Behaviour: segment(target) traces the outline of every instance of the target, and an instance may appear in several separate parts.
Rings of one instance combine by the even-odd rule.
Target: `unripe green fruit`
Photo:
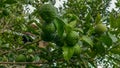
[[[44,23],[42,27],[42,31],[43,31],[41,35],[42,39],[45,41],[52,41],[54,38],[56,29],[54,23]]]
[[[21,54],[16,57],[16,62],[25,62],[26,60],[26,59],[25,55]]]
[[[45,4],[40,7],[40,12],[39,13],[42,18],[42,19],[46,21],[46,23],[48,23],[52,22],[57,15],[57,11],[55,7],[51,4]]]
[[[79,37],[79,33],[75,31],[70,31],[72,32],[68,33],[65,40],[68,46],[74,46],[78,41]]]
[[[43,33],[41,35],[42,40],[46,41],[50,42],[48,41],[53,41],[55,37],[55,34]]]
[[[54,23],[44,23],[42,27],[42,31],[45,33],[51,34],[49,33],[54,33],[56,29],[55,30],[55,26]]]
[[[100,34],[105,32],[106,30],[107,32],[107,27],[103,24],[97,24],[95,28],[95,32],[97,33],[101,33]]]
[[[28,52],[29,53],[33,53],[33,49],[29,49]]]

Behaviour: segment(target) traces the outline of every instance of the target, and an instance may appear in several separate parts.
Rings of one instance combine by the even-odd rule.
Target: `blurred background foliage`
[[[69,1],[63,3],[63,7],[59,7],[55,9],[57,9],[57,18],[53,21],[55,26],[56,31],[54,31],[52,35],[46,33],[47,37],[42,36],[44,30],[48,29],[52,31],[54,29],[49,27],[45,28],[48,26],[44,26],[45,20],[42,19],[43,16],[40,16],[40,7],[45,4],[49,4],[54,5],[56,4],[56,0],[0,0],[0,61],[2,64],[0,64],[2,68],[6,68],[12,66],[12,67],[16,66],[20,66],[18,61],[22,62],[21,64],[27,68],[51,68],[55,67],[62,68],[60,67],[73,68],[95,68],[99,66],[107,68],[118,68],[120,67],[119,63],[120,53],[120,0],[119,0],[115,3],[118,10],[112,10],[111,12],[107,10],[110,5],[110,0],[67,0]],[[70,37],[75,35],[79,38],[73,39],[72,38],[73,41],[77,39],[77,45],[76,45],[72,47],[67,45],[68,44],[72,44],[70,38],[65,40],[63,36],[68,37],[71,31],[75,31],[79,33],[79,37],[76,33],[71,34]],[[103,33],[96,33],[95,30],[97,24],[98,24],[101,23],[105,25],[107,29],[107,31]],[[21,58],[17,59],[20,55],[24,56],[24,60],[21,60],[20,61]],[[79,51],[76,52],[79,54],[73,54],[74,50],[74,48]],[[50,24],[52,28],[53,25]],[[12,62],[16,62],[14,63],[12,65]],[[3,64],[5,62],[7,63]],[[11,62],[11,64],[8,63]],[[46,15],[47,17],[47,12]]]

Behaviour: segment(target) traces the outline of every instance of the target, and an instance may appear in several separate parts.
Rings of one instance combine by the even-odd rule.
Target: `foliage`
[[[92,67],[90,68],[95,68],[100,65],[102,67],[120,68],[119,62],[120,54],[120,23],[119,24],[120,18],[120,4],[119,6],[120,1],[118,0],[117,1],[115,6],[119,9],[117,10],[112,10],[111,12],[107,10],[110,4],[110,0],[69,0],[63,4],[63,7],[58,8],[54,8],[55,0],[0,0],[0,54],[0,60],[1,66],[2,68],[9,67],[12,65],[10,64],[20,66],[20,64],[24,64],[25,67],[28,68],[32,67],[37,68],[51,68],[55,67],[62,68],[62,67],[69,68],[87,68]],[[30,8],[27,7],[31,6],[35,8],[33,12],[30,12]]]

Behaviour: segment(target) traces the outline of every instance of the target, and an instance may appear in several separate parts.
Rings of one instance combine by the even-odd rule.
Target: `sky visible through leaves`
[[[58,7],[63,7],[63,3],[68,1],[66,0],[56,0],[56,2],[55,6]],[[107,9],[110,11],[113,9],[117,10],[117,8],[115,8],[115,4],[116,0],[112,0],[109,8]]]
[[[63,3],[68,1],[66,0],[56,0],[56,1],[55,7],[59,8],[57,7],[63,7]],[[106,10],[112,11],[112,9],[118,10],[115,5],[116,0],[112,0],[110,4],[110,7]],[[33,12],[35,8],[30,5],[26,5],[28,6],[24,5],[24,9],[25,11],[28,7],[29,9],[29,13]]]

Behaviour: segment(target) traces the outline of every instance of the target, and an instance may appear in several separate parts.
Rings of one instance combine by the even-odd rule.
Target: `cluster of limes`
[[[43,5],[42,5],[40,9],[40,13],[39,13],[41,17],[45,22],[44,24],[43,22],[42,28],[42,32],[41,36],[44,41],[50,41],[54,39],[56,39],[55,42],[56,40],[58,44],[59,43],[60,44],[61,42],[63,46],[64,44],[64,43],[68,45],[66,46],[74,47],[75,46],[76,53],[77,51],[78,53],[80,49],[78,48],[80,48],[78,44],[77,44],[79,40],[80,35],[79,37],[79,32],[71,30],[68,34],[67,32],[65,37],[64,38],[64,42],[62,38],[62,42],[60,39],[58,42],[57,39],[56,38],[57,36],[55,32],[56,32],[56,28],[55,25],[53,21],[57,16],[57,11],[55,7],[51,4],[45,4]],[[97,24],[95,27],[95,31],[97,34],[101,34],[105,32],[106,30],[107,32],[107,28],[104,24],[100,23],[102,24]]]
[[[46,22],[44,24],[43,22],[42,28],[42,32],[41,36],[44,41],[50,41],[54,39],[57,39],[53,41],[56,42],[57,45],[61,44],[59,45],[64,45],[64,43],[68,45],[66,46],[70,46],[71,47],[76,45],[79,39],[79,32],[73,31],[71,31],[65,35],[67,36],[63,37],[65,38],[61,40],[61,38],[57,36],[56,29],[55,25],[53,21],[57,16],[57,11],[55,7],[51,4],[45,4],[41,6],[40,10],[40,14],[41,18]],[[77,51],[78,53],[78,49],[76,47],[75,50],[77,50],[76,53]],[[77,46],[79,46],[78,44]]]
[[[42,32],[41,36],[44,41],[49,41],[53,40],[55,35],[54,34],[56,30],[55,26],[53,22],[53,21],[57,16],[57,11],[55,7],[51,4],[45,4],[41,6],[40,9],[39,13],[42,19],[45,21],[42,25]]]

